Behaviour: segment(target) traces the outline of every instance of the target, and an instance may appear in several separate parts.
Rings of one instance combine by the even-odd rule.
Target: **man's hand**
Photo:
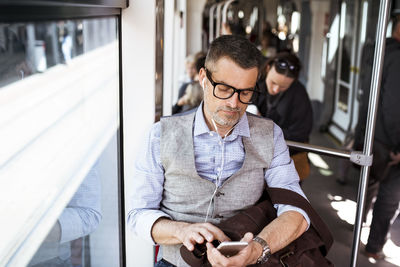
[[[262,254],[262,248],[260,244],[251,240],[253,239],[253,233],[246,233],[241,241],[244,241],[250,243],[247,247],[242,250],[236,255],[228,258],[221,254],[218,249],[214,247],[211,243],[207,243],[207,253],[208,259],[212,266],[217,267],[239,267],[246,266],[250,264],[255,264],[257,260]]]
[[[179,239],[188,250],[193,251],[194,249],[194,245],[197,243],[201,244],[206,241],[207,242],[211,242],[214,240],[218,240],[222,242],[231,240],[226,236],[222,230],[215,226],[210,223],[195,223],[193,224],[188,224],[184,227],[181,228],[177,235]]]
[[[392,152],[390,152],[390,156],[391,160],[389,163],[390,166],[399,164],[400,162],[400,153],[396,153],[396,154]]]
[[[159,244],[163,244],[168,245],[178,244],[182,243],[188,250],[193,251],[196,243],[212,242],[214,240],[218,240],[222,242],[231,240],[218,228],[210,223],[191,223],[176,221],[164,218],[159,218],[154,224],[152,230],[152,236],[155,242]]]
[[[187,95],[186,94],[184,95],[179,99],[177,103],[179,105],[177,106],[182,106],[186,104],[187,104],[188,100],[189,100]]]

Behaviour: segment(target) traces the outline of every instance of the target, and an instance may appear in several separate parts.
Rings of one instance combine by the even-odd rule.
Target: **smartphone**
[[[227,257],[233,256],[237,254],[240,251],[245,248],[248,244],[247,242],[237,241],[224,241],[226,242],[222,242],[217,248],[220,252],[222,254]]]

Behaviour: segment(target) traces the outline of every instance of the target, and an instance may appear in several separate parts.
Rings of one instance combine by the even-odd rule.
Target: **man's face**
[[[275,66],[269,67],[268,65],[266,80],[265,80],[267,87],[268,93],[271,95],[275,95],[281,92],[285,91],[290,87],[294,80],[294,78],[291,78],[279,73],[275,71]]]
[[[203,83],[204,78],[204,113],[208,126],[212,125],[211,119],[213,118],[218,127],[226,128],[234,126],[239,120],[246,110],[247,104],[240,103],[238,93],[234,93],[229,99],[219,99],[213,95],[213,90],[214,88],[210,81],[207,77],[205,69],[201,69],[200,74],[200,83]],[[243,89],[254,88],[257,80],[258,70],[256,67],[249,69],[244,69],[239,66],[230,59],[224,57],[217,61],[208,71],[210,72],[212,80],[217,83],[222,83],[238,89]]]

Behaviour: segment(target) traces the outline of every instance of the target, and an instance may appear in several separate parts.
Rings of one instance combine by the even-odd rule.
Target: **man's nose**
[[[235,108],[237,107],[240,101],[239,100],[239,92],[235,92],[228,100],[229,104],[230,102],[230,107]]]

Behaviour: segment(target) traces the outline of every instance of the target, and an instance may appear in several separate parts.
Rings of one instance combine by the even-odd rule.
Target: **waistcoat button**
[[[224,196],[224,193],[219,191],[216,193],[216,197],[220,197],[221,195]]]

